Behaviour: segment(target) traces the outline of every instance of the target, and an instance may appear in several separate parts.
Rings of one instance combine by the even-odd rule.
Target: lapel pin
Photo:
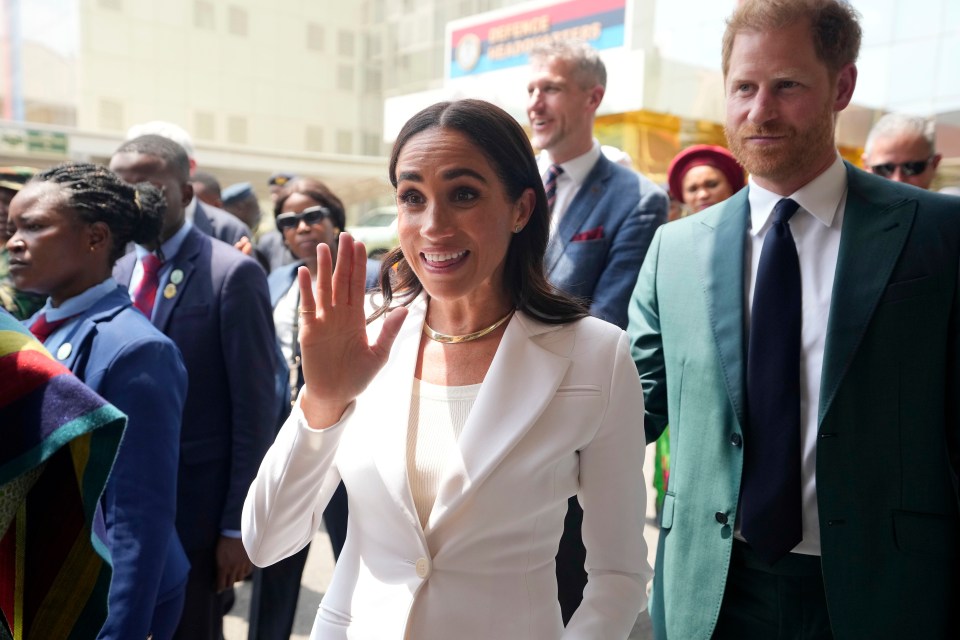
[[[72,345],[68,342],[62,344],[58,349],[56,355],[59,360],[65,360],[71,355],[72,351]]]
[[[174,269],[170,276],[170,282],[176,285],[180,284],[183,281],[184,275],[183,271],[180,269]]]
[[[171,283],[166,285],[163,291],[163,294],[166,299],[170,299],[174,297],[177,293],[177,289],[176,285]]]

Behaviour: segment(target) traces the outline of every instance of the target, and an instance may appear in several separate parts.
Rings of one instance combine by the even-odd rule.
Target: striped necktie
[[[544,185],[547,201],[548,211],[552,214],[557,195],[557,182],[558,178],[564,171],[562,167],[556,164],[551,164],[547,171]]]

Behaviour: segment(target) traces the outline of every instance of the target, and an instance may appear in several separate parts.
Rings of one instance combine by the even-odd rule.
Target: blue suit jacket
[[[253,235],[249,227],[234,215],[224,210],[203,203],[197,199],[193,223],[195,227],[203,233],[233,246],[244,236],[253,241]]]
[[[171,298],[158,291],[153,324],[178,344],[190,375],[181,438],[177,528],[186,551],[213,549],[222,530],[239,530],[242,504],[264,454],[272,440],[279,404],[283,399],[277,397],[276,342],[264,272],[257,263],[226,244],[213,240],[192,227],[177,255],[172,257],[173,268],[182,272],[182,279]],[[118,262],[113,277],[128,287],[136,258],[132,252]]]
[[[67,335],[50,337],[44,346],[89,386],[128,416],[128,424],[103,497],[108,543],[113,560],[113,575],[110,587],[107,619],[98,638],[122,639],[148,637],[156,604],[177,596],[185,586],[189,565],[175,529],[178,458],[182,412],[187,392],[187,374],[180,352],[174,344],[132,306],[127,290],[119,286],[83,314]]]
[[[562,218],[556,233],[550,238],[545,257],[545,267],[549,281],[564,291],[588,301],[592,315],[626,329],[628,305],[640,268],[656,229],[667,220],[669,201],[666,193],[644,176],[612,162],[601,154]]]

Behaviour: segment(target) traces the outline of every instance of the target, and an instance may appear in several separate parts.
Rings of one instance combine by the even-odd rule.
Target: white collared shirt
[[[556,199],[550,221],[550,231],[551,235],[555,234],[557,226],[588,175],[599,159],[601,154],[601,148],[599,142],[594,138],[591,149],[580,156],[560,164],[564,171],[557,179]],[[540,171],[542,180],[546,182],[546,174],[553,161],[548,151],[542,150],[538,157],[538,167]]]
[[[847,191],[847,172],[838,154],[833,164],[816,178],[789,196],[801,206],[788,223],[796,244],[800,265],[802,293],[801,366],[801,473],[803,516],[803,540],[792,552],[820,556],[819,521],[816,490],[816,454],[821,377],[825,343]],[[782,197],[757,185],[751,176],[749,181],[750,227],[747,249],[745,276],[746,306],[744,316],[749,330],[750,317],[757,271],[764,239],[771,226],[773,208]]]

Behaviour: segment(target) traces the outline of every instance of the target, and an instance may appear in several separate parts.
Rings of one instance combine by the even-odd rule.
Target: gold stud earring
[[[518,224],[514,227],[514,233],[519,233],[522,229],[523,228],[522,225]]]

